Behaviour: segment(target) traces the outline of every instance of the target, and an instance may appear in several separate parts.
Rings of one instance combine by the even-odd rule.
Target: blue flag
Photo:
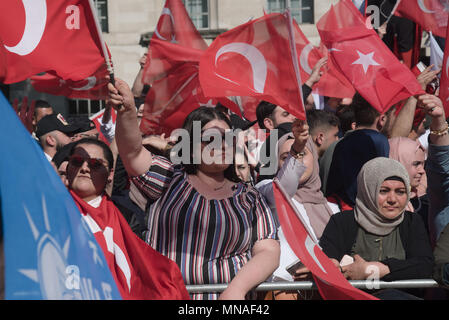
[[[103,253],[94,236],[83,219],[70,194],[36,142],[22,124],[7,100],[0,92],[0,201],[3,224],[5,267],[5,299],[34,299],[122,299],[105,260]]]

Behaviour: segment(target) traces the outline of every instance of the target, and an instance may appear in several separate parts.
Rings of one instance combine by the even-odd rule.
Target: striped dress
[[[153,156],[153,162],[148,172],[132,179],[133,182],[149,200],[155,201],[146,211],[146,230],[144,234],[145,241],[157,250],[178,264],[186,284],[206,284],[229,283],[246,262],[251,258],[251,250],[256,241],[266,239],[277,239],[275,223],[269,207],[259,192],[251,186],[241,183],[237,184],[232,196],[218,200],[208,199],[196,190],[181,167],[175,166],[163,157]],[[193,294],[191,299],[218,299],[218,294]]]

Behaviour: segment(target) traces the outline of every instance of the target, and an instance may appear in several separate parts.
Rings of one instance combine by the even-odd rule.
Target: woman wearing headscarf
[[[319,239],[332,214],[339,211],[338,206],[328,203],[321,191],[321,184],[318,172],[318,155],[313,142],[309,135],[307,123],[296,120],[292,125],[292,132],[285,134],[277,142],[278,170],[276,177],[286,193],[290,197],[302,219],[306,224],[311,233],[313,238]],[[265,180],[255,185],[266,198],[269,205],[277,220],[278,228],[278,236],[280,241],[281,251],[279,267],[274,271],[272,281],[294,281],[291,271],[287,271],[288,267],[294,264],[299,260],[290,247],[283,233],[277,214],[273,192],[272,184],[272,180]],[[296,292],[273,291],[273,298],[277,300],[288,300],[301,298],[301,295]],[[267,298],[271,298],[270,293]]]
[[[409,211],[418,213],[422,218],[427,230],[428,202],[426,193],[427,181],[424,166],[426,153],[424,148],[418,141],[403,137],[395,137],[390,139],[389,138],[390,150],[390,158],[399,161],[404,166],[408,173],[410,178],[410,185],[411,189],[410,196],[410,200],[406,208]]]
[[[345,255],[353,257],[353,263],[343,266],[341,270],[346,277],[351,280],[362,280],[373,277],[372,271],[376,271],[380,280],[386,281],[427,278],[432,277],[433,255],[428,236],[421,217],[406,210],[406,206],[410,198],[410,180],[406,169],[398,161],[388,158],[380,157],[369,161],[363,167],[358,176],[358,191],[354,210],[333,215],[325,229],[319,243],[325,254],[338,266]]]

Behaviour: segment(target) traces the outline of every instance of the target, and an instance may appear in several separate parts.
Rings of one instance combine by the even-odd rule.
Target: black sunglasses
[[[93,170],[97,170],[103,167],[106,167],[102,159],[84,157],[80,155],[72,155],[69,159],[69,164],[79,168],[80,167],[82,166],[84,162],[87,162],[88,167]]]

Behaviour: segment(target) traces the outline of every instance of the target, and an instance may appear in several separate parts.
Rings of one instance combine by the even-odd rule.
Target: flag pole
[[[297,85],[299,94],[299,98],[301,102],[303,108],[304,114],[304,116],[306,116],[306,112],[303,98],[302,85],[299,66],[298,61],[298,57],[297,53],[296,46],[294,39],[293,20],[290,9],[290,0],[287,0],[287,7],[286,12],[288,20],[288,27],[289,37],[290,51],[294,69],[297,82]]]
[[[402,0],[397,0],[397,1],[390,14],[385,23],[388,24],[392,17],[396,11],[398,7]]]
[[[97,31],[98,36],[100,41],[102,51],[106,62],[107,68],[110,78],[110,83],[115,84],[114,74],[114,70],[111,62],[111,58],[107,49],[104,39],[102,35],[101,27],[98,18],[96,9],[94,9],[95,4],[94,6],[93,0],[87,0],[89,1],[89,5],[94,19]]]

